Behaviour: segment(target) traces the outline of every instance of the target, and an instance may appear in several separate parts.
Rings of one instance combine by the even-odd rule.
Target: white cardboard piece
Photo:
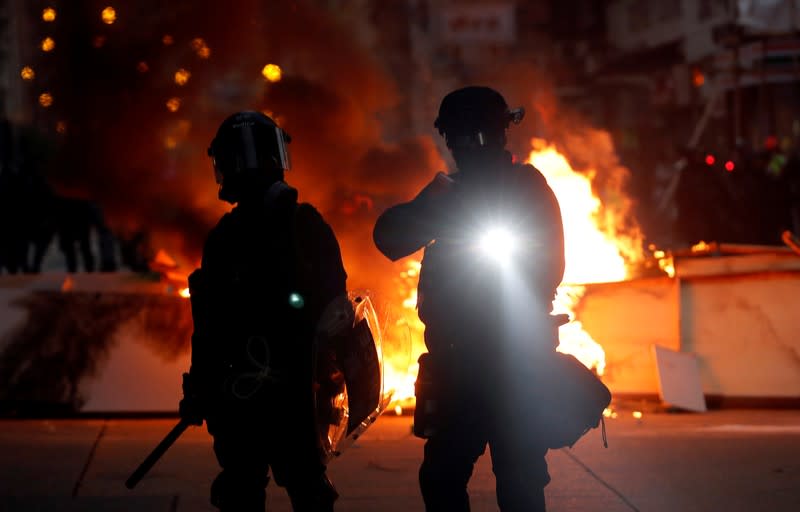
[[[697,412],[706,412],[707,410],[701,383],[697,357],[692,354],[679,352],[657,345],[653,345],[653,351],[656,362],[658,376],[660,397],[666,403],[677,408]]]

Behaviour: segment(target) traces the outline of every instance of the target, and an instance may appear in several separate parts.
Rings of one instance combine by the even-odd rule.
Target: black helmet
[[[520,108],[509,110],[507,103],[501,94],[495,90],[488,87],[478,86],[469,86],[454,91],[446,95],[441,103],[438,116],[433,125],[445,139],[449,148],[472,146],[484,146],[493,141],[504,143],[504,133],[510,122],[517,124],[521,121],[524,115],[524,109]]]
[[[287,145],[291,139],[271,118],[259,112],[245,111],[236,113],[227,118],[220,126],[208,149],[208,155],[212,158],[217,182],[220,186],[220,199],[235,203],[240,193],[240,188],[245,187],[254,180],[263,180],[271,177],[273,182],[282,179],[282,171],[290,169],[290,158]]]

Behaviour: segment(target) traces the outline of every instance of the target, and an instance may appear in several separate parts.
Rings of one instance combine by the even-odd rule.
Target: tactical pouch
[[[555,449],[573,446],[584,434],[603,423],[603,441],[606,446],[603,412],[611,400],[611,392],[596,375],[572,355],[554,352],[540,368],[535,379],[535,385],[541,396],[538,397],[539,417],[548,448]]]
[[[415,384],[416,405],[414,414],[413,433],[416,437],[426,439],[432,437],[438,429],[440,420],[441,405],[436,387],[436,371],[429,353],[423,353],[418,360],[419,366],[418,375]]]

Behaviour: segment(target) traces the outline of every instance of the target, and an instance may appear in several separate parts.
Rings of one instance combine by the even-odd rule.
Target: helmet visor
[[[256,125],[251,123],[241,123],[228,137],[222,138],[218,137],[213,140],[208,151],[217,175],[224,175],[230,172],[236,173],[249,169],[255,170],[262,169],[280,169],[289,170],[291,166],[290,156],[287,145],[290,139],[287,133],[277,126]]]

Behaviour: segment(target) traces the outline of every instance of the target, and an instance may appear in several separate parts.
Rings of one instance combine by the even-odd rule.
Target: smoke
[[[383,206],[408,198],[442,166],[433,143],[428,138],[393,134],[393,143],[387,143],[382,119],[401,98],[384,64],[357,40],[356,31],[310,1],[172,2],[170,7],[155,9],[160,3],[150,0],[135,13],[119,10],[116,26],[103,28],[106,42],[102,48],[82,48],[80,73],[74,74],[69,90],[58,96],[69,122],[62,159],[48,174],[60,191],[93,199],[101,205],[113,230],[119,233],[148,232],[154,249],[163,248],[186,267],[196,265],[205,235],[228,206],[219,201],[206,149],[222,119],[239,110],[260,110],[270,113],[292,137],[290,149],[294,166],[286,180],[299,189],[301,201],[311,202],[320,210],[339,236],[352,288],[381,288],[379,275],[396,273],[371,243],[371,229]],[[77,18],[93,16],[91,7],[83,6],[64,16],[76,22],[73,34],[84,42],[98,29],[89,23],[77,24]],[[267,62],[281,65],[283,78],[270,84],[260,74]],[[172,76],[180,68],[192,74],[184,87],[175,83]],[[198,37],[211,52],[207,59],[197,53]],[[173,113],[166,106],[171,97],[180,102]]]
[[[155,248],[164,248],[189,270],[198,260],[205,235],[228,206],[218,200],[206,149],[222,119],[239,109],[268,111],[291,136],[292,168],[286,180],[300,190],[300,199],[314,204],[333,227],[340,241],[351,288],[367,288],[390,294],[399,268],[377,253],[370,234],[375,220],[385,207],[413,196],[444,165],[430,137],[387,132],[385,120],[405,97],[377,53],[361,41],[357,24],[344,22],[312,1],[244,0],[239,2],[181,1],[169,3],[144,0],[134,13],[120,9],[118,22],[110,28],[78,23],[73,40],[95,42],[98,32],[107,39],[100,49],[87,44],[78,59],[69,63],[72,90],[56,96],[57,105],[67,104],[66,158],[49,174],[60,189],[93,198],[101,204],[116,232],[148,231]],[[529,113],[521,125],[509,129],[509,148],[522,159],[526,159],[533,135],[554,142],[577,170],[596,170],[595,187],[605,206],[630,210],[624,189],[629,171],[620,165],[609,136],[556,100],[547,73],[527,63],[493,66],[470,82],[497,87],[512,106],[523,105]],[[267,62],[281,65],[283,78],[270,84],[259,73]],[[172,78],[179,68],[192,73],[185,86],[177,85]],[[89,2],[75,2],[85,7],[73,16],[94,16]],[[211,50],[209,58],[202,58],[197,51],[198,38]],[[165,107],[171,97],[181,101],[175,113]]]

